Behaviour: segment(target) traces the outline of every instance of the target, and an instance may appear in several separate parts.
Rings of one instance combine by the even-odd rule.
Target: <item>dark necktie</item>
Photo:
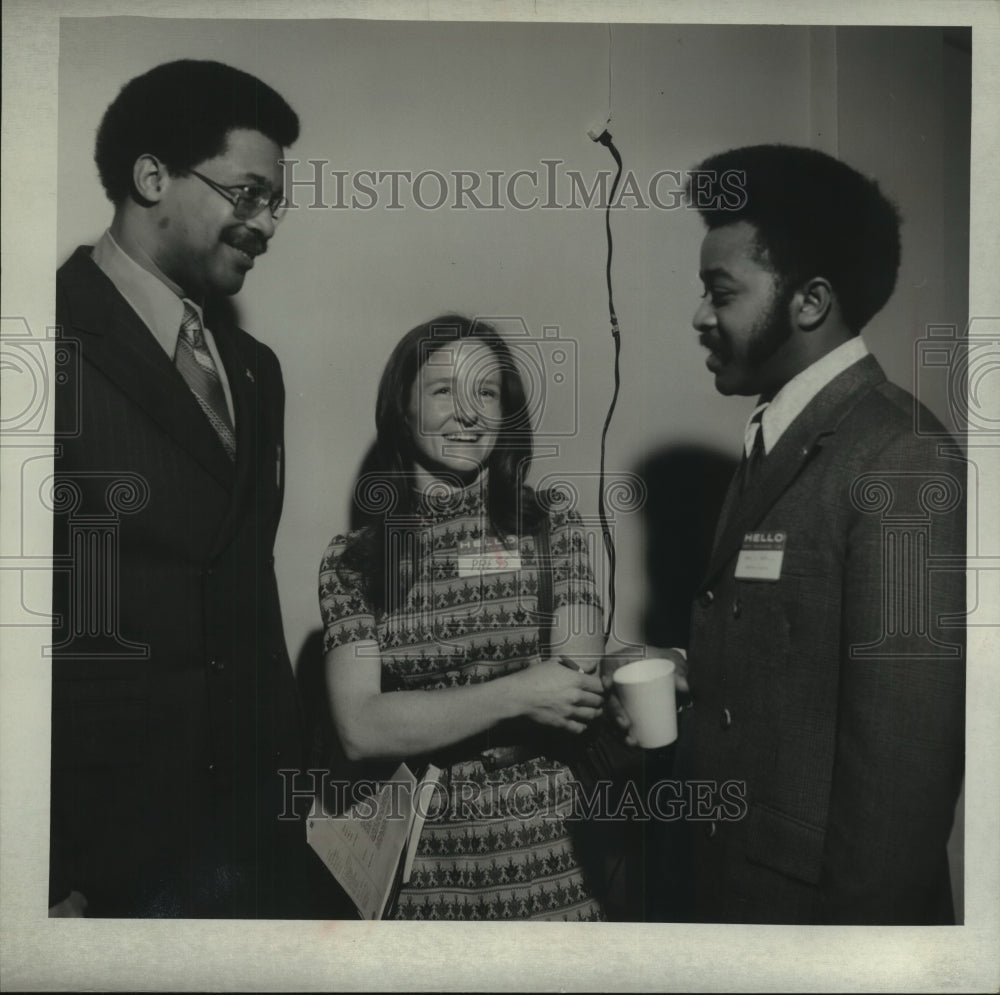
[[[744,449],[744,456],[741,466],[741,481],[740,488],[741,494],[749,486],[753,478],[759,471],[766,454],[764,445],[763,430],[761,421],[766,405],[755,412],[747,427]],[[746,446],[752,434],[752,440],[748,456]]]
[[[185,301],[185,309],[176,348],[174,360],[178,370],[184,378],[218,436],[230,459],[235,461],[236,443],[233,426],[218,371],[206,343],[199,314],[189,302]]]

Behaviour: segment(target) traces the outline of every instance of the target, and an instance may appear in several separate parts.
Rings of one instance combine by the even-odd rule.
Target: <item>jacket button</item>
[[[729,729],[733,723],[732,714],[728,708],[723,708],[720,717],[720,725],[723,730]]]
[[[734,600],[732,607],[732,615],[734,619],[739,619],[742,614],[742,605],[741,600],[738,598]]]
[[[715,821],[708,823],[705,829],[706,838],[711,839],[715,838],[717,831],[717,826]]]
[[[699,602],[702,608],[709,608],[714,602],[714,593],[710,590],[706,590],[700,595]]]
[[[210,662],[210,666],[213,671],[220,673],[225,670],[225,661],[221,659],[212,659]]]

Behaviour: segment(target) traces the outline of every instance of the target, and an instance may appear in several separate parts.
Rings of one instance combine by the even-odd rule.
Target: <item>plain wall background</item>
[[[687,170],[710,153],[741,144],[780,142],[815,145],[878,177],[905,215],[903,262],[895,296],[864,334],[892,380],[913,388],[914,344],[931,322],[964,326],[967,318],[969,53],[941,28],[870,28],[637,25],[602,25],[324,21],[242,21],[67,18],[60,33],[58,235],[54,264],[61,263],[78,243],[94,243],[111,218],[92,160],[94,134],[104,109],[127,80],[160,62],[183,57],[220,59],[260,76],[284,95],[300,115],[303,134],[288,156],[329,161],[328,170],[455,170],[546,171],[541,161],[556,158],[591,182],[614,162],[584,131],[609,111],[609,38],[612,75],[610,132],[642,189],[657,170]],[[347,529],[353,480],[372,439],[375,386],[390,349],[408,328],[445,310],[522,319],[535,339],[550,325],[575,346],[579,387],[575,434],[537,440],[556,454],[536,461],[534,480],[554,472],[578,481],[584,514],[595,513],[600,429],[611,392],[612,347],[606,314],[604,216],[598,209],[388,210],[388,184],[380,185],[381,202],[371,210],[299,209],[287,218],[235,301],[242,325],[276,350],[287,385],[287,495],[276,555],[288,641],[293,660],[319,624],[316,590],[317,563],[330,537]],[[694,212],[638,208],[613,211],[615,300],[623,334],[623,392],[608,445],[608,473],[631,472],[666,448],[689,443],[735,458],[751,400],[717,396],[690,322],[701,289],[696,274],[702,227]],[[645,604],[645,531],[641,514],[618,515],[618,637],[642,641]],[[947,421],[947,402],[940,389],[924,399]],[[325,201],[334,201],[334,178],[326,175]],[[309,205],[310,190],[298,187],[295,200]],[[561,203],[570,198],[567,182],[555,192]],[[313,169],[299,165],[295,178],[309,178]]]

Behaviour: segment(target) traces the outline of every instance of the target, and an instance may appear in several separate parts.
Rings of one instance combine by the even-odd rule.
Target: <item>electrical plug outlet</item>
[[[595,142],[599,141],[606,130],[606,126],[607,122],[603,120],[598,120],[591,124],[587,129],[587,134],[590,139]]]

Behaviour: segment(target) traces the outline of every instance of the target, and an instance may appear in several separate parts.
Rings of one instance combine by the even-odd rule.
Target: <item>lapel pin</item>
[[[250,381],[251,383],[255,383],[255,378],[253,374],[250,369],[246,369],[245,372],[246,376]]]

